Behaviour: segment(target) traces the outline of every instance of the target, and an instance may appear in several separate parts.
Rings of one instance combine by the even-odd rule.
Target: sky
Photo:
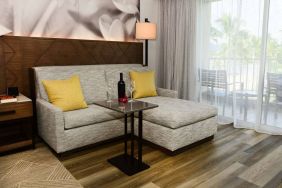
[[[226,14],[230,15],[235,18],[241,15],[241,19],[245,21],[244,28],[253,34],[257,36],[261,36],[263,20],[264,0],[225,0],[221,1],[217,1],[212,3],[212,7],[211,18],[212,25],[215,25],[217,20],[222,17],[222,15]],[[269,24],[268,33],[273,37],[277,39],[282,43],[282,0],[270,0]],[[242,3],[241,5],[240,7],[240,3]]]

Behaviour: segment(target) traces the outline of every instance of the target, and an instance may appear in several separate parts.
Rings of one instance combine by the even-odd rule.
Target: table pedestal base
[[[149,168],[151,167],[143,162],[139,164],[138,160],[136,158],[132,157],[129,155],[121,154],[123,155],[120,155],[110,159],[108,159],[108,162],[112,164],[112,165],[116,167],[124,173],[128,175],[128,176],[132,176],[133,175]]]

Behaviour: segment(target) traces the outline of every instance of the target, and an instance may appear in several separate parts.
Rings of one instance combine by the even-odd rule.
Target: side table
[[[151,166],[146,164],[142,161],[142,157],[143,127],[143,111],[151,109],[158,107],[158,105],[140,101],[134,101],[126,103],[121,103],[115,100],[111,102],[103,101],[95,102],[96,105],[109,109],[119,112],[124,114],[124,133],[125,137],[124,146],[124,154],[115,157],[107,160],[108,162],[119,169],[126,174],[130,176],[147,169]],[[138,160],[134,156],[134,113],[138,113],[138,136],[137,140],[138,144]],[[131,131],[130,136],[131,140],[130,155],[128,154],[127,147],[127,140],[128,142],[127,135],[128,135],[127,130],[127,123],[128,117],[130,117],[131,123]]]
[[[33,108],[31,99],[28,98],[21,94],[18,98],[18,102],[0,104],[0,156],[14,150],[18,149],[29,148],[34,148],[35,144],[35,140],[33,130],[34,129],[33,124]]]

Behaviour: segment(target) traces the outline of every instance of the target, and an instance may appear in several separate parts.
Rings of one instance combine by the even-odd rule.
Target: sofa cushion
[[[87,108],[87,104],[86,103],[83,95],[79,77],[77,76],[72,76],[71,78],[64,80],[43,80],[42,82],[48,95],[49,100],[52,104],[61,109],[64,111],[69,111]]]
[[[151,110],[144,111],[143,119],[150,122],[174,129],[184,126],[199,122],[215,116],[217,115],[217,109],[209,105],[197,103],[190,101],[172,98],[157,96],[159,97],[152,97],[139,99],[139,100],[159,105],[159,107]]]
[[[141,72],[131,71],[129,72],[131,81],[133,82],[135,86],[133,94],[133,98],[136,99],[140,98],[157,96],[157,92],[155,82],[155,75],[154,71],[149,71]]]
[[[82,89],[85,99],[86,103],[89,104],[93,104],[94,101],[101,100],[105,100],[106,98],[107,86],[106,87],[105,72],[102,70],[103,71],[94,69],[94,67],[90,66],[60,66],[56,67],[39,67],[35,68],[36,72],[37,82],[37,87],[39,91],[40,97],[48,101],[48,97],[44,88],[42,84],[42,80],[59,80],[66,79],[74,75],[78,75],[79,76]]]
[[[66,112],[64,112],[65,125],[65,129],[71,129],[84,126],[100,123],[117,119],[122,118],[123,118],[123,114],[95,105],[89,105],[88,108],[84,109]]]

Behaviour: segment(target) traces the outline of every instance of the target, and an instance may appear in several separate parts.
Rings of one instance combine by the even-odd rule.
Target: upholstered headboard
[[[2,36],[0,39],[0,93],[4,93],[6,88],[10,86],[17,86],[22,93],[28,96],[31,96],[31,84],[29,71],[31,67],[43,66],[66,65],[82,65],[105,64],[143,64],[143,44],[138,42],[124,42],[102,41],[83,40],[71,39],[43,38],[8,36]]]

